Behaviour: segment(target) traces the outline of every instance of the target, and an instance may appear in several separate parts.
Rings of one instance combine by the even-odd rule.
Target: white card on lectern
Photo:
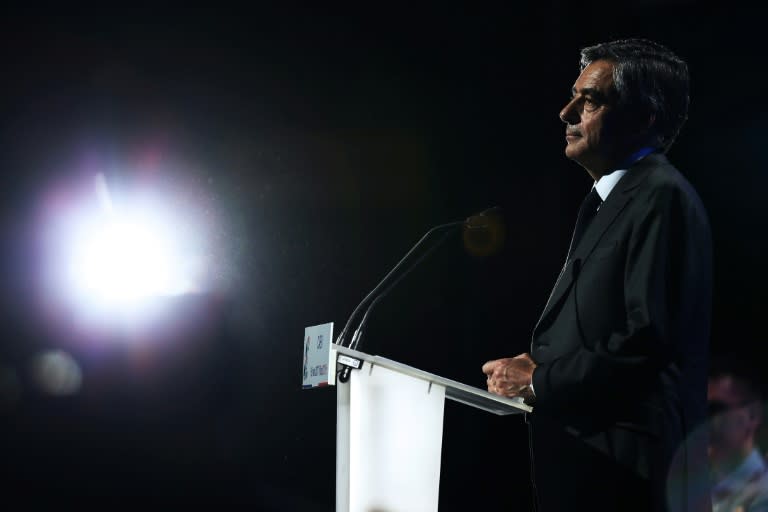
[[[306,327],[304,337],[303,368],[303,388],[306,389],[328,385],[328,367],[330,350],[330,346],[332,342],[333,326],[333,322],[314,326]]]

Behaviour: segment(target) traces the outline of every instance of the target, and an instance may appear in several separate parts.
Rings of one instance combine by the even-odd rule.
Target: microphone
[[[352,322],[366,304],[368,306],[357,328],[353,334],[348,347],[354,350],[358,346],[363,335],[364,329],[373,307],[396,286],[398,282],[411,272],[414,268],[445,242],[445,240],[459,228],[464,228],[465,233],[472,231],[480,232],[492,226],[491,217],[502,210],[498,207],[493,207],[471,216],[463,221],[456,221],[443,224],[431,228],[406,254],[395,266],[360,303],[354,310],[343,329],[337,338],[336,345],[342,345]],[[434,244],[417,258],[405,271],[389,282],[417,249],[421,248],[432,235],[440,233],[442,235]],[[339,378],[342,383],[347,381],[349,374],[349,368],[345,368]]]
[[[468,227],[474,222],[487,220],[488,217],[495,216],[499,216],[503,214],[503,208],[500,206],[494,206],[471,216],[464,222],[468,224]]]
[[[485,257],[493,254],[500,250],[504,243],[506,234],[505,225],[503,218],[503,211],[501,207],[496,206],[471,216],[465,221],[465,228],[463,232],[463,240],[465,248],[468,252],[477,257]]]

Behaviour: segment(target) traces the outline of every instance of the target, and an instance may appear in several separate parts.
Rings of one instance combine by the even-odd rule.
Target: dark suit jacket
[[[662,154],[651,154],[630,168],[608,196],[563,269],[534,331],[531,355],[538,365],[532,378],[537,400],[530,418],[535,481],[543,510],[705,510],[708,505],[705,435],[701,427],[706,414],[706,388],[711,300],[711,235],[706,213],[695,190]]]

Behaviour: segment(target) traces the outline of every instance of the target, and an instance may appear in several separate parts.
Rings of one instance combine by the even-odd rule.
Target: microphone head
[[[497,216],[503,215],[503,209],[502,207],[497,205],[497,206],[492,207],[485,210],[479,213],[478,215],[482,216],[499,215]]]
[[[483,228],[492,218],[501,217],[503,214],[503,208],[500,206],[495,206],[474,214],[467,218],[464,222],[466,228]]]
[[[482,257],[489,256],[499,251],[503,246],[506,234],[505,223],[502,215],[503,211],[501,207],[495,206],[473,215],[466,219],[463,226],[463,240],[465,248],[469,253],[475,256]]]

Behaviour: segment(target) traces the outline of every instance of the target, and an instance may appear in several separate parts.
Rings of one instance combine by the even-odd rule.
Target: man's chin
[[[584,166],[582,162],[582,153],[575,148],[570,147],[572,146],[567,146],[564,153],[567,158],[573,161],[582,166]]]
[[[572,160],[578,161],[581,153],[577,147],[575,147],[575,143],[571,143],[566,145],[564,152],[566,157]]]

